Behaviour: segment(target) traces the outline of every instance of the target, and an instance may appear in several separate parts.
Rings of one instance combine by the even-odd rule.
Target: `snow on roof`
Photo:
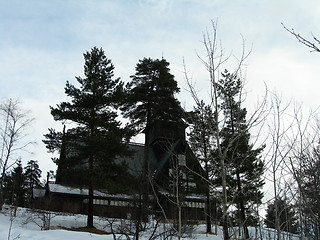
[[[69,194],[76,195],[88,196],[88,189],[86,188],[79,188],[68,186],[63,185],[54,183],[49,183],[49,191],[53,193]],[[131,195],[119,194],[108,194],[107,192],[97,191],[99,190],[94,190],[94,197],[101,197],[120,198],[127,198],[125,199],[132,198],[132,196]]]
[[[49,183],[49,188],[50,192],[67,194],[80,195],[88,195],[88,189],[86,188],[79,188],[62,185],[54,183]],[[94,196],[100,196],[102,197],[106,195],[106,193],[103,193],[99,191],[94,191]]]
[[[185,200],[190,200],[188,201],[197,200],[202,200],[202,201],[206,200],[206,196],[205,195],[197,194],[190,194],[185,196]],[[163,195],[170,197],[174,197],[176,196],[172,193],[168,193],[170,192],[164,190],[160,190],[159,193],[161,193]]]

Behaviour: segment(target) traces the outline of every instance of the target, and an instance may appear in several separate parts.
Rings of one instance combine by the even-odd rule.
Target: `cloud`
[[[320,59],[316,56],[312,56],[310,53],[301,51],[295,51],[291,48],[283,49],[279,49],[274,49],[263,55],[257,55],[250,59],[248,70],[248,78],[251,89],[256,89],[259,93],[259,86],[263,88],[263,83],[266,83],[269,89],[273,90],[277,89],[287,100],[294,99],[299,102],[304,102],[307,108],[310,107],[316,109],[319,104],[313,100],[318,96],[318,91],[313,87],[318,85],[318,78],[320,71],[318,67],[320,63]],[[305,50],[302,45],[300,50]]]
[[[306,2],[297,0],[290,1],[262,0],[236,0],[232,1],[196,0],[156,0],[83,1],[73,0],[67,1],[59,0],[47,2],[35,0],[23,1],[12,0],[2,3],[0,11],[0,63],[1,99],[12,97],[19,97],[26,102],[26,107],[34,111],[37,121],[36,137],[40,143],[35,150],[39,155],[39,161],[50,162],[40,139],[48,127],[55,126],[49,112],[48,105],[53,105],[65,99],[63,88],[67,80],[74,82],[74,76],[83,76],[83,53],[94,46],[102,47],[115,66],[115,77],[120,76],[123,81],[128,81],[130,75],[134,74],[136,62],[144,57],[160,58],[164,56],[170,63],[170,67],[182,90],[180,100],[191,108],[193,104],[185,88],[182,64],[184,58],[189,72],[197,83],[197,87],[203,96],[208,94],[207,80],[208,74],[198,58],[196,52],[205,57],[202,41],[202,33],[210,28],[211,20],[218,20],[219,38],[227,55],[231,52],[239,57],[242,47],[242,33],[248,50],[253,42],[253,52],[248,60],[247,77],[249,91],[258,95],[266,82],[270,88],[276,88],[290,97],[301,99],[309,105],[314,107],[317,95],[320,58],[318,54],[311,54],[281,27],[281,22],[307,35],[312,31],[317,35],[320,11],[316,0]],[[232,68],[232,64],[228,62],[225,67]]]
[[[34,99],[30,98],[24,98],[21,103],[21,107],[25,110],[30,110],[29,116],[35,119],[30,125],[27,130],[27,135],[23,142],[33,142],[35,143],[27,147],[29,151],[21,152],[21,156],[22,162],[24,166],[30,160],[34,160],[38,161],[39,166],[42,171],[42,177],[45,178],[46,172],[52,170],[56,170],[57,166],[53,163],[51,159],[54,155],[48,153],[42,140],[44,140],[44,134],[48,133],[48,128],[54,128],[58,130],[62,129],[61,123],[55,122],[52,117],[50,113],[49,105],[53,105],[52,102],[46,101],[38,101]]]

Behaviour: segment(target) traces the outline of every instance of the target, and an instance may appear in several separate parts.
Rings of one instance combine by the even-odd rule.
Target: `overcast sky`
[[[264,83],[271,89],[275,89],[288,99],[292,98],[303,103],[306,108],[316,108],[318,104],[320,67],[320,54],[314,53],[299,43],[282,27],[281,22],[307,37],[312,37],[311,33],[320,37],[320,4],[318,0],[181,0],[56,0],[49,1],[37,0],[0,0],[0,101],[10,98],[19,98],[23,103],[23,108],[30,111],[35,120],[30,137],[38,143],[31,149],[35,154],[24,156],[23,160],[36,159],[44,172],[57,167],[51,162],[51,155],[47,154],[42,139],[48,128],[53,127],[62,129],[61,125],[54,122],[50,114],[49,105],[54,105],[66,99],[64,93],[64,87],[67,80],[75,84],[75,76],[83,76],[83,53],[95,46],[102,47],[115,66],[115,75],[127,83],[134,71],[136,63],[144,57],[159,58],[164,57],[170,63],[170,67],[181,89],[181,93],[178,97],[184,106],[189,107],[194,103],[185,90],[186,84],[182,72],[183,58],[185,60],[188,71],[204,96],[208,93],[201,83],[208,80],[208,76],[196,53],[203,54],[202,36],[206,29],[210,30],[211,20],[218,21],[218,37],[221,41],[226,53],[239,53],[242,48],[242,36],[248,50],[252,47],[252,52],[246,63],[247,79],[247,91],[255,96],[262,95]]]

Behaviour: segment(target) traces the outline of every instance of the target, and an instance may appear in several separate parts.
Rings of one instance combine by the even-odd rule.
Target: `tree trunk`
[[[147,115],[147,121],[145,131],[145,139],[144,154],[143,173],[142,186],[143,184],[142,193],[142,212],[141,217],[142,215],[142,221],[146,222],[148,219],[148,205],[149,185],[149,149],[150,133],[149,135],[150,127],[151,115],[150,110],[148,110]]]
[[[222,188],[223,194],[222,192],[223,204],[223,230],[224,240],[228,240],[230,239],[228,229],[228,214],[227,212],[228,208],[227,193],[227,189],[226,174],[225,163],[224,158],[221,158],[222,177]]]
[[[92,228],[94,227],[93,222],[93,187],[91,186],[89,186],[89,195],[88,204],[87,221],[87,226],[88,228]]]
[[[178,205],[178,240],[180,240],[182,237],[182,210],[180,205]],[[178,204],[180,204],[179,201]]]
[[[244,233],[245,239],[250,239],[248,229],[246,223],[245,209],[244,205],[242,189],[241,185],[241,181],[239,171],[237,168],[237,174],[236,172],[237,177],[237,181],[238,189],[239,198],[240,216],[240,220]]]
[[[207,233],[211,233],[212,232],[211,223],[211,212],[210,195],[210,189],[209,176],[208,163],[206,160],[205,164],[206,174],[206,186],[207,184],[206,189],[207,187],[206,196],[206,231]]]
[[[140,188],[138,203],[137,207],[136,205],[137,209],[135,218],[135,240],[139,240],[141,224],[141,220],[142,216],[141,216],[143,211],[142,208],[143,208],[142,201],[141,187]]]
[[[89,163],[88,161],[89,167],[89,174],[88,195],[88,200],[87,217],[87,227],[89,228],[93,228],[93,205],[94,191],[92,178],[93,162],[93,157],[92,154],[89,158]]]
[[[228,240],[230,239],[228,229],[228,219],[227,215],[223,217],[223,232],[224,240]]]
[[[2,179],[0,179],[0,211],[1,213],[4,202],[3,191],[3,186]]]
[[[211,211],[210,196],[209,189],[208,187],[207,193],[206,206],[207,204],[206,213],[206,232],[208,233],[212,233],[211,220]]]

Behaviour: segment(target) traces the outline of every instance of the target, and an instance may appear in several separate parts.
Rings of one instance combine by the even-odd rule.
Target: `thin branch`
[[[296,33],[294,29],[292,28],[291,30],[286,27],[282,22],[281,24],[284,29],[294,36],[299,42],[308,47],[312,49],[311,53],[312,52],[320,52],[320,48],[315,44],[320,44],[320,42],[312,33],[313,40],[317,41],[314,43],[307,39],[301,36],[300,34]]]

